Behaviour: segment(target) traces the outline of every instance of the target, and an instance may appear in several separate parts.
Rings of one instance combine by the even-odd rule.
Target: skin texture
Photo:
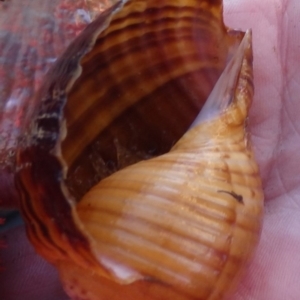
[[[299,53],[300,41],[298,37],[300,33],[298,18],[300,11],[298,0],[224,0],[225,22],[229,27],[245,29],[251,27],[253,31],[254,57],[255,95],[249,119],[253,145],[260,168],[265,192],[265,217],[261,240],[255,255],[231,300],[263,300],[267,299],[278,300],[286,299],[293,300],[300,299],[299,279],[300,273],[300,179],[299,171],[300,165],[300,124],[299,120],[300,102],[298,98],[300,86],[300,66]],[[0,274],[0,293],[3,300],[55,299],[60,300],[69,299],[62,291],[56,271],[41,258],[36,255],[26,238],[23,226],[1,233],[0,239],[5,241],[7,247],[0,249],[0,259],[3,269]]]

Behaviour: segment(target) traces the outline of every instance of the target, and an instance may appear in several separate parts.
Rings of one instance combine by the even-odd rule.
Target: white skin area
[[[240,282],[234,295],[229,298],[232,300],[281,300],[285,299],[294,300],[300,299],[299,279],[300,275],[300,132],[299,114],[300,110],[300,59],[299,55],[300,43],[300,26],[299,19],[300,11],[299,0],[224,0],[225,24],[230,27],[243,29],[252,28],[254,49],[254,59],[255,95],[249,119],[253,145],[260,168],[265,192],[265,216],[261,240],[252,262]],[[6,235],[6,248],[0,249],[0,257],[4,270],[0,272],[0,288],[2,299],[7,300],[14,300],[49,299],[64,300],[69,298],[62,291],[58,277],[55,269],[37,255],[25,237],[24,227],[19,227],[2,234],[1,240]]]

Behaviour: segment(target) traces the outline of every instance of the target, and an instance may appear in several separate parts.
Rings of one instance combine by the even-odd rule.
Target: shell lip
[[[199,114],[190,127],[192,128],[203,122],[209,121],[214,119],[224,112],[234,103],[236,103],[238,98],[239,98],[239,94],[243,92],[239,88],[239,78],[248,70],[246,69],[250,67],[252,71],[252,30],[248,29],[245,34],[236,52],[225,68],[218,80]],[[248,82],[253,89],[252,82],[252,75]],[[245,58],[247,62],[246,67],[244,63]]]

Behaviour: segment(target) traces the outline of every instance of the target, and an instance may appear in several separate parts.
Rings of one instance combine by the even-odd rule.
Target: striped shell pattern
[[[263,196],[259,172],[251,146],[246,122],[253,95],[251,30],[244,33],[225,28],[222,17],[222,1],[216,0],[122,0],[104,12],[80,34],[50,71],[42,87],[35,97],[40,100],[17,156],[17,183],[21,198],[21,207],[29,239],[40,254],[58,268],[66,292],[73,299],[136,299],[151,300],[222,299],[230,293],[258,243],[262,218]]]

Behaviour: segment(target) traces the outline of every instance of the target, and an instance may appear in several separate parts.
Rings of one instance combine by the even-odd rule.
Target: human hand
[[[253,28],[254,58],[255,95],[249,119],[253,145],[260,168],[265,192],[265,217],[261,240],[256,253],[234,295],[229,298],[233,300],[295,300],[300,299],[299,279],[300,275],[300,171],[300,122],[297,115],[300,110],[300,102],[297,96],[300,92],[300,60],[299,53],[300,42],[296,39],[300,32],[300,27],[298,23],[299,9],[297,0],[286,1],[282,0],[224,0],[225,14],[225,22],[229,27],[246,29]],[[1,251],[1,259],[4,263],[4,270],[0,275],[0,290],[5,300],[53,299],[62,300],[67,299],[61,288],[56,271],[35,254],[25,237],[23,228],[18,228],[6,233],[7,237],[7,248]]]
[[[255,0],[226,0],[224,4],[225,8],[225,23],[231,27],[253,28],[255,95],[249,119],[252,139],[263,182],[265,197],[265,215],[261,239],[256,254],[240,284],[236,293],[229,299],[236,300],[287,300],[300,299],[299,279],[300,275],[300,134],[300,119],[298,115],[300,108],[300,51],[300,30],[299,21],[300,7],[298,1],[272,0],[265,1]]]

